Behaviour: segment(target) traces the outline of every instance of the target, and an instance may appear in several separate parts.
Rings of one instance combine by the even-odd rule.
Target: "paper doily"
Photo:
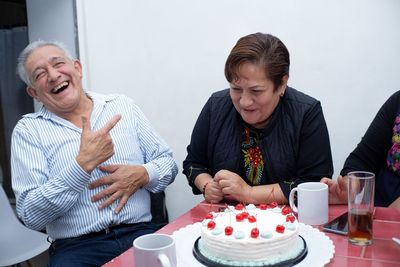
[[[322,232],[317,229],[299,222],[299,234],[303,237],[307,244],[308,248],[308,254],[301,262],[295,265],[298,267],[319,266],[323,266],[328,263],[329,263],[333,256],[335,251],[334,245],[331,239]],[[192,249],[195,241],[201,234],[201,223],[198,222],[179,229],[172,234],[176,242],[177,259],[178,267],[184,267],[188,266],[195,267],[201,267],[205,266],[196,260],[192,253]]]

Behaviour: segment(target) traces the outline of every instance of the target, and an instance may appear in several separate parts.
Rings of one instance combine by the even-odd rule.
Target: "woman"
[[[308,181],[318,181],[325,176],[330,177],[333,172],[331,152],[328,133],[320,102],[315,99],[287,86],[290,62],[288,50],[278,38],[268,34],[256,33],[241,38],[233,48],[225,64],[225,75],[231,88],[214,93],[203,108],[192,133],[191,142],[187,148],[188,155],[183,163],[183,172],[186,176],[194,194],[203,193],[207,201],[214,203],[220,202],[224,197],[247,203],[286,203],[291,189],[300,183]]]
[[[347,203],[347,173],[353,171],[369,171],[376,174],[375,181],[375,206],[387,206],[395,208],[400,208],[400,90],[391,96],[383,105],[370,125],[361,141],[346,160],[340,175],[336,181],[326,178],[320,181],[329,185],[329,203],[334,204]]]

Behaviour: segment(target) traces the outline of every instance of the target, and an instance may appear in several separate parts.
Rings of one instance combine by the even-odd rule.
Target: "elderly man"
[[[134,239],[141,235],[154,232],[157,226],[151,222],[150,203],[150,192],[160,192],[173,181],[177,173],[177,167],[169,147],[154,130],[144,115],[131,99],[121,95],[105,95],[83,90],[81,82],[82,68],[79,60],[73,59],[61,43],[38,41],[29,45],[22,51],[18,60],[18,73],[27,85],[28,94],[44,105],[38,112],[24,115],[13,130],[11,163],[13,188],[16,196],[18,215],[28,227],[37,230],[45,229],[52,240],[49,266],[97,266],[102,265],[131,247]]]

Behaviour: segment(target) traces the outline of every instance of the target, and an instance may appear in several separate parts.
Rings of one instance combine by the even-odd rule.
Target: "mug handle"
[[[298,192],[297,187],[296,187],[292,189],[289,196],[289,203],[291,208],[294,212],[298,213],[298,209],[294,203],[294,195],[297,190]]]
[[[160,254],[159,256],[158,254],[158,260],[161,264],[164,267],[171,267],[171,264],[168,257],[164,254]]]

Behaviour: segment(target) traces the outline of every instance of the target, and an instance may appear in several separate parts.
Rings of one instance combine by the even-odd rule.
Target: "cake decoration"
[[[259,232],[258,228],[253,228],[251,231],[251,237],[253,238],[257,238],[259,236]]]
[[[272,209],[278,206],[279,205],[275,202],[271,202],[273,203],[270,203],[270,208],[272,208]]]
[[[289,207],[287,206],[283,208],[282,209],[281,211],[283,215],[286,215],[290,213],[291,211]]]
[[[233,228],[231,226],[227,226],[226,228],[225,226],[225,235],[232,235],[233,232]]]
[[[260,207],[259,205],[260,210],[266,210],[268,206],[266,205],[268,204],[260,204]]]
[[[285,222],[284,225],[285,229],[291,230],[292,231],[296,230],[296,227],[294,223],[290,222]]]
[[[234,237],[237,239],[242,239],[246,236],[245,235],[242,231],[237,231],[236,233],[235,231]]]
[[[285,227],[282,225],[277,225],[276,228],[276,232],[280,233],[284,233]]]
[[[214,221],[210,220],[207,225],[207,228],[210,229],[214,229],[216,225],[216,223]]]
[[[244,206],[243,208],[243,205],[239,203],[239,204],[236,205],[236,210],[243,210]]]
[[[286,216],[286,221],[289,222],[289,220],[292,224],[295,220],[295,217],[292,215],[290,214]]]
[[[252,215],[248,217],[248,220],[251,224],[252,223],[256,222],[256,217]]]
[[[250,204],[246,206],[247,211],[248,210],[252,210],[256,209],[256,206],[254,204]]]
[[[271,231],[267,230],[265,232],[264,230],[261,234],[261,238],[262,237],[267,239],[272,238],[273,235]]]
[[[213,219],[214,218],[213,214],[209,213],[204,217],[207,219]]]
[[[222,233],[222,229],[218,227],[215,227],[212,232],[213,235],[220,235]]]

